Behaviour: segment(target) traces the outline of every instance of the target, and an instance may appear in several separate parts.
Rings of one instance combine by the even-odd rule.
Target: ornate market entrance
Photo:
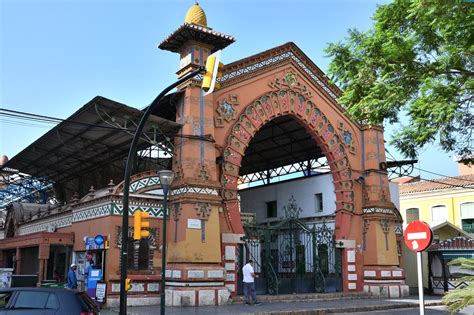
[[[253,260],[255,271],[259,276],[256,280],[256,286],[257,294],[267,294],[274,295],[281,294],[337,292],[342,291],[342,269],[341,250],[336,247],[334,230],[324,223],[308,225],[302,222],[299,218],[300,209],[293,196],[283,208],[285,215],[283,219],[273,224],[259,224],[254,220],[244,224],[245,234],[244,243],[239,246],[239,266],[243,266],[249,258]],[[242,281],[241,268],[239,268],[239,294],[242,294]]]

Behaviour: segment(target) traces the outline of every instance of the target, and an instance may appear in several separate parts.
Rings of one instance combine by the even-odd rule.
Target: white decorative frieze
[[[235,261],[236,257],[236,247],[234,246],[225,246],[225,260],[228,260]]]
[[[392,271],[393,278],[394,277],[402,277],[402,271]]]
[[[188,278],[204,278],[204,270],[189,270],[188,273]]]
[[[367,208],[363,208],[363,213],[366,214],[382,213],[383,214],[395,215],[394,209],[386,208],[374,207],[371,207]]]
[[[69,213],[65,215],[57,218],[51,219],[42,220],[38,222],[23,224],[19,229],[19,235],[23,235],[35,233],[37,232],[48,231],[52,232],[58,228],[69,226],[72,224],[72,220],[73,216]]]
[[[201,187],[191,186],[185,186],[180,188],[172,190],[171,193],[174,196],[182,194],[189,193],[203,194],[210,195],[219,196],[219,194],[218,190],[214,189]]]
[[[225,265],[225,269],[231,271],[235,271],[235,263],[226,263]]]
[[[355,261],[355,251],[353,250],[348,250],[347,253],[347,262],[350,263],[354,263]]]
[[[381,271],[381,277],[391,277],[392,275],[391,276],[391,271]]]
[[[161,284],[157,283],[148,283],[147,286],[147,291],[150,292],[158,292],[159,290],[159,285]]]
[[[348,280],[351,281],[356,281],[357,279],[357,274],[348,274]]]
[[[208,270],[207,275],[208,278],[220,278],[224,277],[224,275],[223,270]]]
[[[131,292],[144,292],[145,290],[145,288],[144,283],[140,283],[132,282],[132,286],[130,290],[128,291]]]
[[[120,292],[120,283],[112,283],[112,292]]]
[[[376,271],[371,270],[367,270],[365,271],[364,272],[364,277],[375,277],[376,275]]]

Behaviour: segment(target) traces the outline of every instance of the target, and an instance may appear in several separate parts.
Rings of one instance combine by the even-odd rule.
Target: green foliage
[[[410,122],[406,126],[402,126],[390,142],[406,156],[413,158],[417,155],[417,150],[427,144],[437,142],[445,152],[455,151],[460,156],[472,158],[473,150],[474,111],[472,107],[474,86],[474,3],[457,1],[396,0],[392,3],[379,6],[373,18],[375,22],[371,30],[364,32],[354,29],[348,31],[348,36],[344,42],[332,43],[326,48],[327,55],[332,58],[329,68],[329,73],[335,83],[339,85],[343,92],[340,101],[346,108],[349,114],[362,123],[371,124],[398,123],[401,115],[406,115]]]
[[[447,293],[443,298],[443,302],[448,308],[449,312],[456,312],[470,305],[474,305],[474,276],[466,276],[458,280],[468,282],[468,285],[462,288],[458,288]],[[474,270],[474,259],[458,258],[448,263],[448,265],[459,265],[463,269]]]

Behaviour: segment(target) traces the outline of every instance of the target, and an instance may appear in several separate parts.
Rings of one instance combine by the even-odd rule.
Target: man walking
[[[68,271],[67,282],[67,287],[70,289],[77,289],[77,278],[75,270],[76,272],[77,267],[75,264],[71,264],[70,269],[69,273]]]
[[[245,299],[245,303],[250,306],[253,300],[255,306],[256,305],[261,305],[262,303],[258,301],[257,300],[255,288],[254,279],[258,276],[254,274],[254,270],[252,265],[253,261],[249,259],[246,265],[242,268],[243,274],[243,288]]]

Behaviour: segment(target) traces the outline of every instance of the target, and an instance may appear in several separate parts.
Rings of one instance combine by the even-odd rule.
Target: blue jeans
[[[248,303],[252,303],[252,299],[255,304],[257,301],[255,286],[254,282],[246,283],[245,281],[243,284],[243,290],[245,298],[245,302]]]

